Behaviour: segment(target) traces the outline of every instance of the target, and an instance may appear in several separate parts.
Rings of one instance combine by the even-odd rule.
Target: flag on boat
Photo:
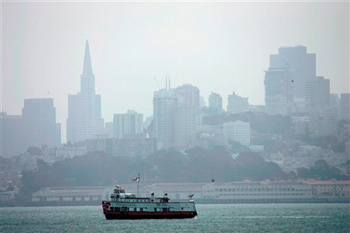
[[[138,181],[140,181],[140,177],[133,177],[132,181],[140,182]]]
[[[191,198],[195,195],[193,194],[187,196],[190,198]]]

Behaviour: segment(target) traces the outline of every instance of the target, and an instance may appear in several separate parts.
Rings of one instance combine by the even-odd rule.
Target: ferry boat
[[[196,217],[197,213],[194,201],[192,199],[193,195],[189,195],[189,200],[186,202],[170,202],[166,194],[162,197],[155,198],[153,192],[150,197],[138,197],[134,194],[130,193],[126,193],[124,189],[117,185],[114,190],[110,197],[112,199],[109,201],[102,201],[102,205],[104,216],[105,214],[106,219],[155,219],[168,218],[170,219],[175,218],[179,219],[184,218],[191,218]]]

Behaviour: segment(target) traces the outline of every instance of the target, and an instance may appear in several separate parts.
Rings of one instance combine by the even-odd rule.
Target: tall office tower
[[[338,94],[330,94],[330,107],[331,111],[335,113],[336,115],[336,119],[339,120],[340,120],[341,113],[340,104],[340,99]]]
[[[175,90],[170,88],[166,86],[165,88],[154,92],[153,103],[153,117],[154,115],[153,124],[153,129],[154,135],[157,139],[157,144],[158,144],[157,148],[168,148],[173,146],[174,140],[174,114],[175,104],[177,101],[175,94]]]
[[[235,94],[235,92],[233,92],[232,95],[229,95],[228,98],[227,112],[234,113],[244,112],[249,110],[249,106],[248,99],[249,98],[241,97]]]
[[[223,124],[223,137],[230,140],[238,142],[243,145],[250,145],[250,124],[249,122],[235,121],[234,122],[230,121],[232,122],[227,122]]]
[[[342,93],[340,96],[340,110],[341,108],[340,118],[343,120],[350,121],[350,93]]]
[[[215,112],[217,113],[221,113],[222,111],[222,98],[219,94],[212,92],[211,93],[209,96],[208,103],[209,101],[209,109],[210,109]]]
[[[177,101],[175,102],[174,121],[174,143],[176,147],[183,148],[185,147],[195,140],[196,136],[196,127],[198,126],[200,118],[200,97],[198,88],[189,84],[185,84],[175,89],[175,94]]]
[[[92,69],[89,48],[89,44],[86,40],[84,63],[83,67],[83,71],[81,75],[81,88],[80,92],[76,95],[69,95],[68,100],[68,108],[67,131],[67,142],[76,142],[94,138],[98,135],[103,133],[104,125],[104,121],[101,117],[101,96],[95,94],[95,77],[92,71]]]
[[[128,112],[124,114],[114,114],[114,119],[113,123],[114,127],[114,138],[119,138],[117,139],[123,138],[126,136],[130,136],[139,134],[143,133],[143,114],[140,114],[135,111],[131,110],[128,110]]]
[[[270,55],[270,68],[279,68],[288,67],[294,71],[293,79],[294,93],[295,97],[303,99],[305,98],[306,88],[307,84],[314,81],[316,77],[316,55],[307,53],[306,47],[302,46],[297,46],[295,47],[283,47],[279,48],[279,53],[274,55]]]
[[[274,115],[278,114],[282,115],[286,115],[290,113],[294,94],[293,85],[293,73],[288,67],[284,67],[280,68],[274,67],[276,68],[269,68],[265,73],[265,78],[264,82],[265,88],[265,98],[266,110],[268,114]]]
[[[53,99],[50,98],[46,99],[24,99],[24,107],[22,110],[22,115],[24,130],[25,143],[28,147],[33,146],[40,147],[44,145],[51,146],[55,146],[60,144],[60,138],[58,138],[58,125],[56,122],[56,112]]]
[[[7,157],[17,155],[26,151],[28,147],[26,145],[24,141],[25,136],[24,133],[24,129],[23,120],[21,115],[8,115],[4,112],[0,112],[0,156]]]
[[[330,105],[330,80],[320,76],[316,77],[314,89],[314,99],[315,105],[321,107],[325,107]]]
[[[306,110],[308,113],[316,111],[318,111],[318,109],[324,109],[329,107],[330,103],[330,84],[329,79],[324,79],[324,77],[322,77],[318,76],[313,82],[309,82],[306,86],[305,100],[306,102]]]

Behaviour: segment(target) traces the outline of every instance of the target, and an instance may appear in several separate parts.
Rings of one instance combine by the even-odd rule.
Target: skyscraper
[[[324,108],[329,106],[330,104],[330,80],[320,76],[318,76],[313,82],[309,82],[306,89],[306,93],[305,98],[307,105],[307,112],[311,112],[316,110],[318,108]]]
[[[222,98],[219,94],[212,92],[211,93],[209,97],[209,109],[210,109],[216,113],[221,113],[222,111]]]
[[[350,93],[342,93],[340,96],[340,107],[341,111],[340,114],[340,118],[343,120],[350,121]]]
[[[274,115],[278,114],[285,115],[290,113],[290,109],[294,94],[293,87],[293,72],[290,71],[288,67],[283,67],[279,68],[275,67],[276,68],[269,68],[265,73],[265,78],[264,82],[265,88],[265,96],[266,110],[268,114]]]
[[[24,106],[22,110],[23,128],[24,126],[25,143],[28,147],[32,146],[41,147],[42,145],[53,146],[60,144],[60,138],[57,137],[58,131],[56,120],[56,111],[53,104],[53,99],[50,98],[46,99],[24,99]]]
[[[104,122],[101,116],[101,96],[95,94],[95,77],[92,71],[91,61],[88,41],[86,41],[84,61],[83,67],[83,71],[81,75],[81,88],[80,92],[76,95],[69,95],[68,100],[68,108],[67,131],[67,141],[74,142],[82,141],[87,139],[91,139],[100,134],[103,133],[103,128]]]
[[[244,112],[249,110],[249,107],[248,98],[239,96],[234,93],[236,92],[233,92],[231,96],[230,94],[228,97],[227,112],[232,113],[237,113]]]
[[[0,156],[8,157],[10,156],[17,155],[21,153],[25,152],[28,147],[25,143],[25,133],[22,116],[20,115],[8,115],[4,112],[0,112]]]
[[[174,118],[175,104],[177,100],[174,89],[171,89],[167,87],[154,92],[153,103],[153,112],[154,120],[153,118],[154,126],[154,134],[157,139],[158,148],[164,148],[171,147],[174,142]]]
[[[177,100],[175,104],[174,133],[174,145],[180,148],[186,147],[190,143],[194,141],[196,137],[196,127],[198,126],[200,117],[199,113],[200,107],[200,97],[198,88],[189,84],[185,84],[176,88],[175,92]]]
[[[114,138],[123,138],[126,136],[135,135],[143,133],[143,114],[137,113],[138,112],[132,110],[128,110],[128,112],[124,114],[114,114],[114,122],[113,120],[114,128]]]
[[[168,83],[165,88],[158,91],[154,92],[153,103],[154,111],[153,128],[154,134],[157,139],[158,144],[158,148],[167,148],[175,146],[175,147],[182,148],[186,147],[196,136],[196,128],[199,123],[200,117],[199,113],[200,107],[200,100],[199,89],[189,84],[183,85],[175,89],[171,89]]]
[[[270,68],[279,68],[288,67],[294,71],[293,84],[294,88],[294,94],[296,98],[300,98],[304,99],[305,97],[306,87],[309,82],[314,82],[316,75],[316,55],[308,53],[306,47],[302,46],[298,46],[294,47],[283,47],[279,48],[279,54],[270,55]]]

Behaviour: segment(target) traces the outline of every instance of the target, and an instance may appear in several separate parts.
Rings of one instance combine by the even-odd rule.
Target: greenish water
[[[189,219],[177,220],[173,219],[155,220],[105,220],[101,207],[97,206],[71,207],[33,207],[1,208],[0,232],[350,232],[350,204],[250,204],[206,205],[197,205],[198,216],[193,219]]]

